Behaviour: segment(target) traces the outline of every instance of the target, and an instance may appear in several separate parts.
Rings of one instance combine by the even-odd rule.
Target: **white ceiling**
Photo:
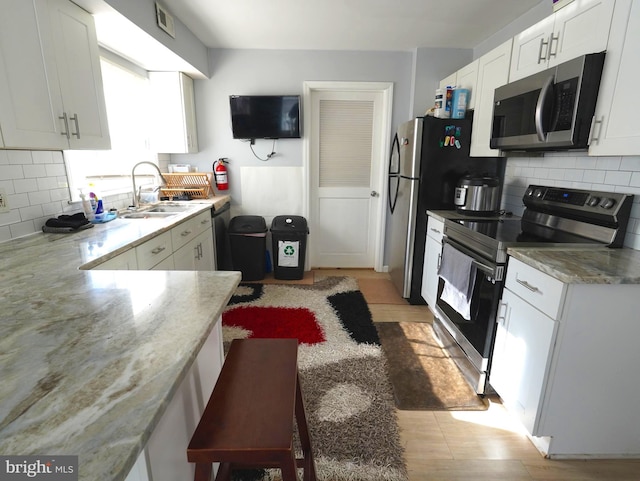
[[[159,0],[165,7],[176,16],[207,46],[212,48],[346,50],[408,50],[418,47],[449,48],[473,48],[512,21],[541,3],[548,3],[551,11],[551,0]]]

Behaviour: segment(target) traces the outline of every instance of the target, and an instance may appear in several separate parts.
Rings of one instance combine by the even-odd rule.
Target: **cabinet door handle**
[[[589,144],[595,143],[599,143],[600,138],[603,125],[604,121],[604,117],[600,119],[598,119],[594,116],[592,120],[589,139]],[[596,130],[597,125],[597,134],[595,134]]]
[[[68,120],[66,112],[64,112],[63,115],[58,117],[61,121],[62,119],[64,123],[64,131],[60,134],[67,137],[67,139],[70,139],[69,128]]]
[[[536,63],[540,64],[547,61],[547,57],[549,50],[549,43],[546,39],[542,38],[540,40],[539,55],[538,62]],[[547,46],[545,47],[547,47],[543,56],[543,47]]]
[[[150,252],[155,255],[160,253],[166,249],[166,247],[164,246],[160,246],[155,248]]]
[[[77,113],[70,117],[70,120],[74,120],[76,132],[74,134],[72,131],[71,135],[76,136],[78,140],[80,137],[79,123],[78,115]]]
[[[189,230],[188,230],[181,232],[181,236],[184,237],[188,236],[193,232]]]
[[[559,43],[559,32],[557,36],[556,34],[552,33],[550,38],[548,52],[548,59],[551,59],[551,57],[556,57]],[[555,51],[553,48],[554,42],[556,42],[556,46]]]
[[[204,225],[209,223],[209,220],[207,219],[205,219],[201,221],[201,225]]]
[[[517,282],[524,287],[533,292],[540,292],[540,290],[536,287],[532,285],[525,281],[518,279],[516,279],[516,283]]]
[[[498,313],[496,317],[496,323],[504,326],[506,322],[507,303],[500,301],[499,304],[498,309]]]
[[[439,272],[441,264],[441,260],[442,254],[440,253],[438,254],[437,265],[437,269]]]
[[[441,231],[437,230],[439,229],[434,228],[430,228],[431,231],[437,234],[441,234]]]

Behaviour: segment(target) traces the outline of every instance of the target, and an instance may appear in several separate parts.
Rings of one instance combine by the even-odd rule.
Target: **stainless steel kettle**
[[[498,212],[500,204],[500,181],[498,177],[483,175],[467,174],[458,181],[454,196],[454,203],[458,211],[475,215],[492,215]]]

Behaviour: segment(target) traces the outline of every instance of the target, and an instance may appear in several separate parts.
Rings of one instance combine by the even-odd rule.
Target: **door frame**
[[[310,106],[312,93],[318,91],[333,91],[370,92],[382,94],[382,131],[386,134],[373,141],[378,141],[379,161],[379,185],[371,187],[379,194],[378,212],[376,226],[371,226],[371,230],[374,234],[374,270],[380,272],[384,270],[384,247],[387,194],[385,184],[386,180],[387,158],[390,147],[390,140],[392,120],[393,82],[323,81],[304,81],[303,86],[303,105]],[[309,132],[303,136],[303,211],[310,224],[315,224],[315,219],[310,219],[311,171],[311,143]],[[312,116],[310,107],[304,109],[303,116],[304,126],[310,133]]]

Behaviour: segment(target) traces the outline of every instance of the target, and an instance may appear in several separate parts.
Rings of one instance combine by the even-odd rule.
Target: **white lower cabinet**
[[[165,232],[136,247],[135,249],[138,265],[138,269],[143,270],[147,270],[152,268],[168,257],[172,255],[173,251],[171,236],[171,232]]]
[[[173,254],[174,270],[215,270],[213,248],[213,238],[211,229],[200,234],[195,238],[179,249]]]
[[[184,270],[215,271],[215,263],[211,216],[211,211],[207,210],[177,225],[170,230],[162,233],[133,248],[118,255],[92,268],[98,270]]]
[[[157,264],[153,266],[150,270],[175,270],[175,266],[174,259],[173,255],[171,255],[166,258]]]
[[[498,318],[490,380],[491,385],[499,394],[505,406],[518,417],[529,433],[537,436],[539,420],[539,408],[544,390],[543,385],[548,366],[552,344],[554,340],[556,322],[505,288]]]
[[[120,254],[106,261],[99,265],[94,268],[96,270],[134,270],[138,269],[137,260],[135,249],[131,249]]]
[[[191,367],[167,406],[166,410],[160,419],[139,458],[127,477],[125,481],[172,481],[193,479],[195,465],[187,462],[186,451],[188,445],[215,385],[223,364],[223,356],[221,319],[219,319]]]
[[[444,227],[444,223],[430,215],[428,219],[425,252],[425,259],[423,267],[423,272],[421,292],[422,297],[426,301],[429,308],[433,311],[435,307],[435,303],[437,299],[437,294],[439,278],[438,273],[442,250],[442,242]]]
[[[637,414],[640,397],[637,370],[640,363],[639,337],[640,284],[597,284],[565,283],[510,256],[500,312],[497,321],[497,331],[490,370],[489,382],[502,399],[507,410],[523,424],[536,447],[545,455],[558,458],[617,457],[640,457],[640,418]]]

